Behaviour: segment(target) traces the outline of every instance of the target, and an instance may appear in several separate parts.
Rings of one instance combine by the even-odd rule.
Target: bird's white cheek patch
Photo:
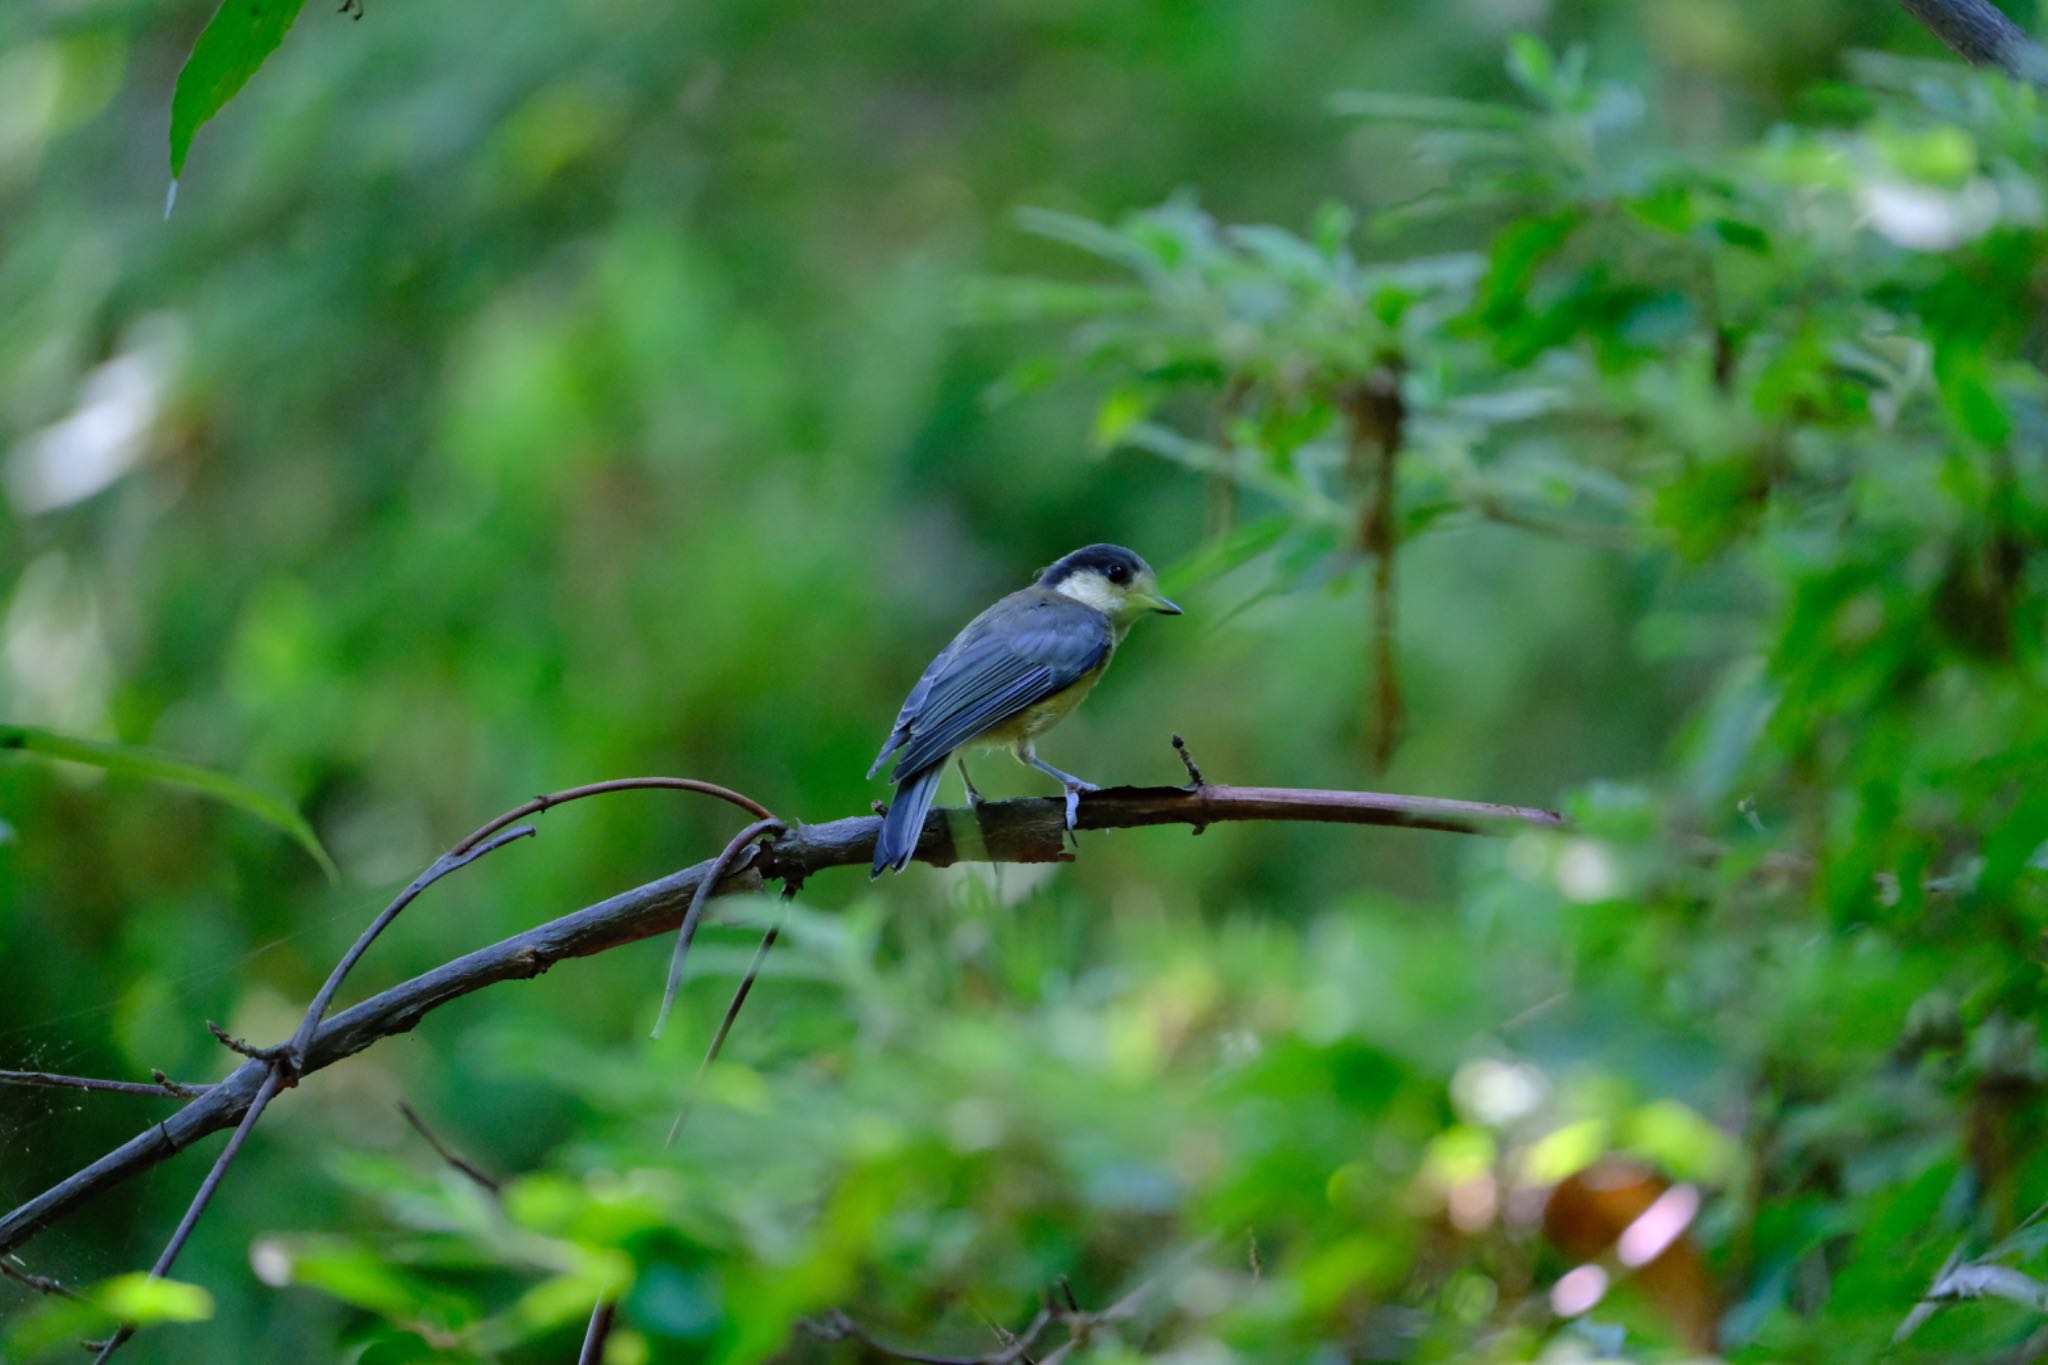
[[[1085,571],[1073,575],[1059,583],[1056,588],[1059,593],[1090,607],[1108,616],[1115,616],[1124,604],[1122,595],[1100,572]]]

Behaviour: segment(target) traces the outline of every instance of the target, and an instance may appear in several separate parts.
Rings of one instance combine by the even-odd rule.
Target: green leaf
[[[426,1278],[397,1263],[377,1249],[343,1238],[310,1238],[272,1244],[286,1259],[290,1281],[389,1319],[408,1322],[426,1320],[442,1324],[459,1323],[472,1315],[461,1297],[433,1286]]]
[[[1524,311],[1523,300],[1539,267],[1561,250],[1586,219],[1586,213],[1575,205],[1552,213],[1519,220],[1501,231],[1492,247],[1489,271],[1481,289],[1480,310],[1493,326],[1499,327],[1519,317]]]
[[[30,1360],[70,1347],[83,1338],[108,1336],[121,1322],[141,1326],[162,1323],[188,1323],[209,1320],[215,1312],[214,1298],[202,1287],[188,1283],[155,1278],[139,1271],[91,1285],[74,1298],[50,1299],[34,1310],[13,1316],[0,1336],[0,1360]]]
[[[173,179],[180,176],[194,134],[235,95],[282,41],[301,8],[304,0],[225,0],[198,38],[178,78],[173,99],[169,139],[170,165]]]
[[[1035,208],[1023,208],[1016,213],[1015,219],[1022,230],[1072,247],[1149,279],[1159,272],[1161,262],[1154,253],[1125,233],[1082,216]]]
[[[89,1292],[89,1298],[101,1308],[119,1320],[140,1325],[167,1322],[189,1323],[208,1320],[214,1312],[214,1302],[208,1290],[194,1284],[152,1277],[144,1272],[134,1272],[100,1283]]]
[[[16,750],[97,767],[113,774],[188,789],[236,807],[274,826],[298,842],[332,880],[338,878],[338,869],[305,818],[290,805],[241,780],[215,770],[140,748],[77,738],[34,727],[0,724],[0,751]]]
[[[1558,87],[1555,62],[1552,52],[1540,38],[1528,33],[1517,33],[1510,39],[1507,57],[1507,71],[1515,83],[1532,96],[1546,103],[1554,102]]]

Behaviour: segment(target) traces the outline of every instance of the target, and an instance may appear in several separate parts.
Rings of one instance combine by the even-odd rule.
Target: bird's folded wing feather
[[[898,781],[938,762],[985,731],[1066,689],[1101,665],[1113,645],[1108,622],[1098,611],[1050,592],[1027,592],[1004,600],[978,618],[933,663],[912,693],[876,766],[893,751],[902,750],[891,778]]]
[[[935,679],[940,675],[965,636],[979,624],[978,618],[932,660],[911,690],[893,723],[888,737],[867,773],[871,779],[890,756],[902,747],[909,739],[911,723],[919,715]]]

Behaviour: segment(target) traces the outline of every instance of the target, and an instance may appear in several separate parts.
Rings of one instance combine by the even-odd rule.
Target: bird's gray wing
[[[1051,591],[1030,588],[1000,601],[973,622],[935,661],[914,690],[882,755],[901,750],[892,778],[897,781],[931,766],[987,730],[1071,686],[1103,664],[1113,646],[1109,622],[1100,612]]]
[[[979,617],[932,660],[911,690],[901,708],[888,737],[866,775],[872,779],[887,759],[909,740],[911,724],[920,712],[934,680],[941,673],[967,633],[979,624]]]

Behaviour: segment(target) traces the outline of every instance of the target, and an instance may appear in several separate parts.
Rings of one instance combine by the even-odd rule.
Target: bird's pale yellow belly
[[[1106,658],[1102,665],[1064,690],[983,732],[974,743],[993,747],[1008,746],[1032,740],[1057,724],[1081,702],[1106,670],[1108,663]]]

